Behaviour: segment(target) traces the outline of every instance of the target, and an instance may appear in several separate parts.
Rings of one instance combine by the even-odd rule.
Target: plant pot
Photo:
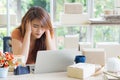
[[[8,73],[8,67],[6,68],[0,68],[0,78],[4,78],[7,77]]]

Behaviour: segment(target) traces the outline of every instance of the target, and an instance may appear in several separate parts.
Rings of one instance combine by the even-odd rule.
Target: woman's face
[[[45,32],[45,28],[42,28],[41,24],[39,19],[35,19],[31,22],[32,24],[32,34],[31,32],[33,38],[34,37],[36,39],[40,38],[43,34]]]

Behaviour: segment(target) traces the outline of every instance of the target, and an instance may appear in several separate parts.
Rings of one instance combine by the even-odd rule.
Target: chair
[[[3,38],[3,52],[12,52],[11,39],[11,37],[10,36],[6,36],[4,37]]]

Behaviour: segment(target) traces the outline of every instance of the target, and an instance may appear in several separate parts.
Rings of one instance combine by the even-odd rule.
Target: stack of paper
[[[120,80],[120,75],[119,74],[110,72],[105,71],[103,72],[104,74],[104,80]]]
[[[64,6],[64,13],[60,14],[60,23],[66,25],[77,25],[84,24],[88,23],[88,14],[84,13],[86,14],[83,13],[83,8],[81,3],[65,3]]]
[[[83,63],[79,63],[77,64],[73,64],[75,65],[68,66],[67,70],[67,74],[69,77],[78,78],[85,78],[89,77],[95,73],[95,65],[93,64]]]
[[[118,78],[108,75],[104,75],[104,80],[120,80]]]
[[[86,58],[86,63],[97,64],[104,66],[105,64],[106,57],[106,53],[105,53],[104,49],[100,48],[84,48],[82,52],[83,54]]]
[[[97,18],[95,19],[89,19],[89,23],[92,24],[120,24],[120,23],[119,19],[118,21],[111,20],[108,20]]]
[[[84,24],[88,23],[88,14],[86,13],[82,13],[84,14],[61,14],[60,19],[61,24],[69,25],[73,25],[73,24],[77,25]]]
[[[83,12],[83,8],[81,3],[65,3],[64,6],[64,13],[67,14],[81,14]]]

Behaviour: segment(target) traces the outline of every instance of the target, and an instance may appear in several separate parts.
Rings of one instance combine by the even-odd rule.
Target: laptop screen
[[[79,51],[75,50],[48,50],[46,51],[39,51],[37,52],[37,56],[35,66],[35,72],[33,73],[43,73],[58,72],[62,72],[66,71],[68,66],[74,64],[74,60],[76,55],[80,55],[81,53]]]

